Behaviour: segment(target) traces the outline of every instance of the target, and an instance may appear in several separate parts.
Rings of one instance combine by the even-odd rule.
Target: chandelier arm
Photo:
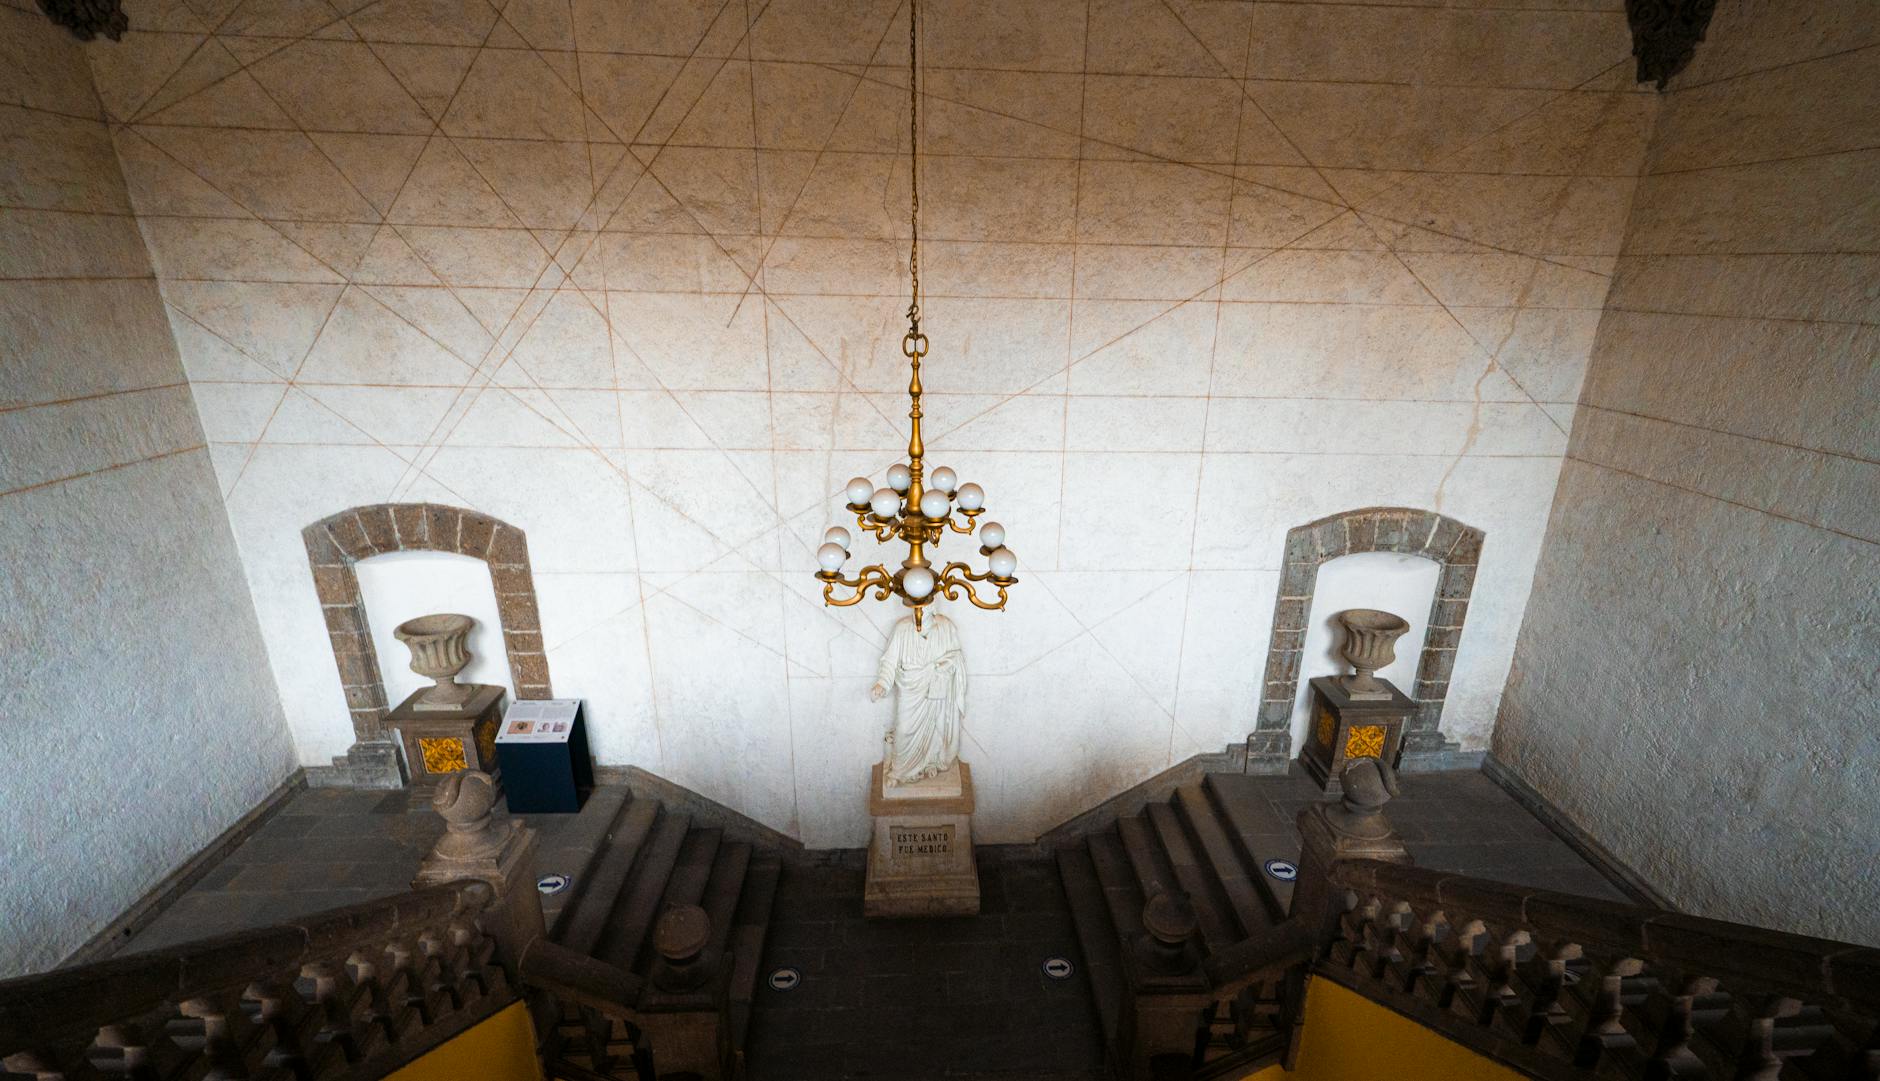
[[[1007,601],[1007,587],[1018,579],[995,579],[990,572],[974,573],[965,563],[951,562],[946,565],[937,581],[937,589],[950,600],[958,600],[962,590],[970,603],[979,608],[989,610],[1002,610]],[[998,590],[997,602],[982,600],[975,589],[974,582],[986,582]]]
[[[843,578],[839,572],[818,572],[817,577],[825,582],[824,597],[826,606],[844,607],[853,605],[864,599],[871,587],[875,592],[876,600],[886,599],[893,591],[893,580],[885,566],[877,564],[863,567],[854,579]],[[838,585],[854,590],[853,594],[844,599],[836,599],[835,590]]]
[[[869,511],[856,512],[856,518],[859,528],[875,536],[879,543],[886,543],[897,535],[899,519],[876,520]]]
[[[959,525],[951,514],[944,520],[946,527],[957,533],[972,535],[976,529],[976,517],[984,511],[966,511],[962,510],[957,513],[965,516],[967,523],[963,526]]]

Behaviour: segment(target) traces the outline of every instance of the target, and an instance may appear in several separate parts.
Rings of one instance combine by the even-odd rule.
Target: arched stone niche
[[[1300,677],[1303,648],[1320,566],[1329,560],[1354,553],[1389,552],[1421,556],[1441,565],[1413,688],[1406,688],[1419,707],[1406,725],[1403,746],[1407,766],[1419,755],[1438,755],[1456,747],[1445,742],[1438,728],[1483,546],[1485,532],[1435,512],[1399,507],[1371,507],[1342,512],[1296,527],[1288,531],[1264,674],[1262,699],[1256,728],[1247,741],[1249,772],[1283,772],[1291,755],[1290,723]]]
[[[523,530],[480,513],[446,505],[423,503],[394,503],[351,508],[304,527],[303,537],[357,740],[363,743],[385,738],[383,723],[389,709],[354,565],[373,556],[402,551],[436,551],[473,556],[486,562],[492,579],[509,665],[518,699],[547,699],[552,694],[526,540]]]

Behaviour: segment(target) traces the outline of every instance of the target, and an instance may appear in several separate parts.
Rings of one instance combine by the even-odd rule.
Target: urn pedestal
[[[1310,680],[1310,722],[1299,760],[1313,780],[1329,795],[1342,794],[1341,776],[1348,761],[1370,757],[1394,767],[1400,754],[1404,724],[1416,709],[1416,703],[1387,680],[1373,678],[1376,686],[1389,694],[1382,699],[1358,699],[1348,693],[1343,677],[1320,676]]]
[[[387,715],[386,726],[396,730],[402,743],[413,788],[432,788],[443,778],[470,768],[495,776],[499,772],[495,742],[502,719],[506,695],[505,687],[493,685],[458,685],[472,692],[460,706],[449,710],[422,703],[431,688],[415,692]]]
[[[863,912],[868,917],[970,916],[979,913],[979,886],[971,836],[974,795],[970,767],[961,761],[953,769],[913,785],[884,788],[882,764],[876,763],[870,774],[869,811],[875,822],[868,858]]]

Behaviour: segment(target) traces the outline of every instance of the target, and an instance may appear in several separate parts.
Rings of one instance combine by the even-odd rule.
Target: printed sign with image
[[[570,739],[580,704],[579,699],[550,699],[546,700],[519,700],[510,705],[505,716],[505,722],[497,739],[498,744],[532,743],[565,743]]]

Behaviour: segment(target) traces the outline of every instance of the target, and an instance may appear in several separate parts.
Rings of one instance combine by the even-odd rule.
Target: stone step
[[[682,843],[679,855],[668,878],[661,908],[677,905],[698,905],[703,898],[713,871],[718,851],[723,839],[723,829],[706,828],[690,830]]]
[[[1155,803],[1146,808],[1146,815],[1179,887],[1188,894],[1195,911],[1198,928],[1207,952],[1222,950],[1240,939],[1239,930],[1228,909],[1225,895],[1211,871],[1198,854],[1175,809],[1166,803]]]
[[[1140,815],[1118,820],[1116,831],[1144,899],[1176,887],[1178,882],[1146,816]]]
[[[749,868],[752,852],[750,844],[721,842],[705,893],[700,903],[709,917],[712,935],[709,949],[721,957],[727,949],[733,930],[733,922]]]
[[[1104,890],[1088,847],[1073,846],[1059,851],[1056,856],[1061,881],[1071,913],[1084,967],[1107,1046],[1115,1046],[1124,986],[1120,938],[1108,913]]]
[[[773,855],[753,855],[748,862],[733,919],[729,944],[732,966],[728,995],[733,1043],[740,1077],[745,1067],[744,1052],[757,981],[760,977],[763,954],[773,904],[781,873],[781,860]]]
[[[1211,774],[1204,781],[1204,787],[1235,848],[1261,892],[1274,922],[1283,920],[1290,907],[1293,883],[1275,880],[1263,871],[1264,861],[1269,858],[1295,858],[1297,841],[1291,834],[1291,825],[1278,819],[1251,778],[1234,775]],[[1262,849],[1274,849],[1263,854]]]
[[[575,882],[576,898],[562,908],[552,928],[551,939],[571,949],[592,956],[606,929],[610,915],[629,879],[643,845],[661,814],[660,804],[651,800],[633,800],[628,802],[605,843],[601,855],[584,879]]]
[[[1224,894],[1238,924],[1241,938],[1248,937],[1276,923],[1276,914],[1270,904],[1270,896],[1258,880],[1261,871],[1246,862],[1236,848],[1228,830],[1201,784],[1184,785],[1176,791],[1174,805]]]
[[[609,842],[631,802],[631,793],[623,786],[605,786],[594,788],[577,814],[543,829],[544,843],[538,851],[536,869],[538,875],[558,873],[570,876],[571,886],[559,893],[541,897],[545,926],[554,929],[562,913],[571,907],[604,857]],[[541,828],[545,825],[539,816],[523,816],[523,820]],[[555,840],[551,845],[545,842],[551,830]],[[560,820],[567,816],[551,816]]]
[[[709,933],[703,956],[715,972],[722,961],[752,850],[748,844],[725,843],[722,828],[693,829],[687,837],[670,878],[660,912],[675,906],[697,905],[707,914]],[[656,944],[650,941],[646,949],[644,966],[650,978],[650,990],[642,997],[641,1008],[655,1011],[679,1008],[698,1009],[702,998],[710,999],[712,983],[701,989],[675,990],[664,986],[666,962],[656,954]]]
[[[644,974],[644,968],[638,965],[669,880],[690,831],[690,816],[669,812],[661,815],[644,847],[644,855],[638,860],[631,880],[614,905],[605,930],[592,955],[615,966]]]
[[[1141,920],[1144,897],[1120,838],[1115,831],[1105,831],[1088,837],[1085,845],[1102,891],[1103,898],[1120,946],[1124,948],[1143,933]]]

